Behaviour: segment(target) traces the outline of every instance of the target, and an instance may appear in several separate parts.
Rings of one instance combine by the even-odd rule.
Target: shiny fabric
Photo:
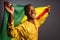
[[[45,13],[44,15],[39,18],[41,19],[34,19],[34,24],[28,21],[27,20],[23,22],[16,27],[14,27],[14,19],[10,25],[8,22],[8,33],[12,38],[12,40],[38,40],[38,29],[44,22],[48,16],[48,13]]]

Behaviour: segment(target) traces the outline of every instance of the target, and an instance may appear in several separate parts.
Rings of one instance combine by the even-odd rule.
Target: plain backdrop
[[[60,1],[58,0],[8,0],[11,2],[9,3],[22,5],[33,4],[35,6],[39,7],[49,5],[51,5],[51,11],[49,15],[49,16],[45,22],[39,29],[38,37],[39,35],[38,40],[60,40]],[[1,32],[3,21],[3,17],[4,9],[4,5],[3,4],[4,0],[0,0],[0,30]]]

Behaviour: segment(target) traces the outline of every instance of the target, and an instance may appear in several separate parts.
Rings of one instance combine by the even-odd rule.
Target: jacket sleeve
[[[21,36],[25,38],[27,37],[26,30],[24,27],[23,24],[19,24],[18,26],[14,27],[14,21],[11,24],[8,24],[8,35],[12,37],[18,37],[18,36],[21,37]],[[26,37],[25,36],[26,36]]]
[[[7,27],[8,31],[8,36],[15,37],[19,36],[18,35],[17,29],[14,27],[14,20],[10,23],[12,24],[8,23],[8,29]]]

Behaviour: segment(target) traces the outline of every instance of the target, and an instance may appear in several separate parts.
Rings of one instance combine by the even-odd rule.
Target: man
[[[14,18],[13,20],[14,16],[14,7],[11,6],[9,2],[5,2],[6,4],[5,3],[5,8],[10,15],[9,17],[8,26],[8,34],[11,38],[12,36],[12,40],[38,40],[38,29],[41,25],[46,19],[48,15],[48,13],[44,14],[40,19],[36,19],[35,17],[36,13],[34,8],[33,5],[29,4],[25,6],[24,11],[25,9],[25,15],[26,15],[28,19],[20,24],[16,27],[14,27]],[[47,12],[48,12],[48,11],[47,10]]]

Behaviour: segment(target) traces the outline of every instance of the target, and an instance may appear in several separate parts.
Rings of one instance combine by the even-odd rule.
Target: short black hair
[[[29,4],[24,7],[25,15],[28,15],[26,14],[27,10],[28,8],[29,10],[29,6],[34,6],[31,4]]]

